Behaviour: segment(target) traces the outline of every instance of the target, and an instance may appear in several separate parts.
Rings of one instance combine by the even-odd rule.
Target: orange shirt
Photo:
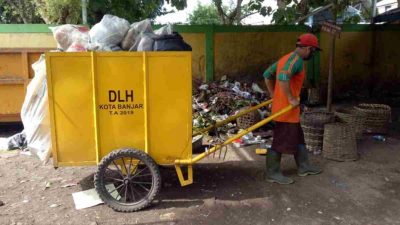
[[[294,98],[299,98],[305,76],[302,58],[295,53],[292,52],[282,57],[277,63],[276,68],[276,73],[278,77],[275,82],[274,95],[274,100],[272,104],[272,114],[274,114],[286,107],[290,104],[287,97],[280,86],[280,82],[289,82],[290,89],[292,94]],[[298,123],[300,122],[300,109],[301,108],[297,107],[290,111],[285,114],[274,119],[274,120],[279,122]]]

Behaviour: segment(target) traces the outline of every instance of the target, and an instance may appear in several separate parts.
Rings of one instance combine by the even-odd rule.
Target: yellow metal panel
[[[0,77],[23,77],[23,71],[21,53],[4,53],[0,54]]]
[[[192,149],[191,135],[192,137],[192,125],[191,88],[191,57],[190,53],[180,52],[175,53],[148,53],[149,93],[149,138],[150,142],[149,149],[150,153],[158,164],[168,164],[173,163],[176,158],[191,158]]]
[[[173,164],[175,159],[191,159],[191,136],[192,132],[191,103],[191,52],[162,52],[152,53],[112,52],[110,53],[47,53],[49,93],[52,128],[53,149],[56,166],[90,165],[114,150],[121,148],[135,148],[145,151],[159,164]]]
[[[16,79],[11,83],[6,83],[6,79],[1,79],[0,77],[0,114],[7,115],[20,113],[21,107],[24,99],[25,93],[24,85],[23,80],[19,80],[19,85]]]
[[[95,155],[93,109],[91,77],[91,57],[86,53],[71,53],[67,54],[53,53],[49,53],[47,59],[47,71],[49,90],[50,109],[52,124],[53,152],[56,160],[60,165],[67,164],[79,164],[89,161],[95,161]]]
[[[97,94],[99,127],[99,134],[100,156],[103,157],[110,152],[119,148],[129,147],[144,150],[145,145],[144,124],[144,98],[143,75],[143,57],[141,53],[98,53],[96,63]]]

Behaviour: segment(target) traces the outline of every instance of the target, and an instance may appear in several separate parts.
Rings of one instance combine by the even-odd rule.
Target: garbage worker
[[[293,154],[298,170],[298,175],[301,176],[313,175],[321,173],[321,169],[314,166],[310,165],[308,158],[308,152],[305,146],[304,134],[300,124],[300,106],[299,108],[300,93],[305,76],[304,65],[304,61],[311,59],[316,51],[320,51],[318,40],[315,35],[307,33],[300,36],[297,41],[295,50],[284,56],[266,70],[263,75],[265,80],[268,91],[273,99],[272,108],[272,114],[279,112],[282,109],[290,105],[296,107],[288,112],[274,119],[275,125],[273,135],[273,140],[271,148],[267,153],[266,162],[267,166],[266,179],[269,182],[273,182],[281,184],[290,184],[294,182],[291,178],[284,176],[281,171],[280,166],[281,158],[282,154]]]

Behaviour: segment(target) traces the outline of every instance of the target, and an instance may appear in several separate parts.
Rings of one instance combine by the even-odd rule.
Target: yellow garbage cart
[[[95,187],[100,197],[105,203],[116,211],[133,212],[149,206],[160,190],[161,180],[158,166],[174,166],[182,187],[193,182],[192,164],[220,150],[229,143],[251,131],[258,128],[291,109],[291,106],[249,128],[237,135],[196,156],[192,156],[192,136],[197,134],[192,132],[192,95],[191,52],[100,52],[66,53],[51,52],[46,54],[48,92],[51,123],[53,160],[54,167],[95,165],[99,166],[95,175]],[[270,100],[208,128],[198,131],[201,133],[222,125],[246,113],[270,104]],[[185,176],[181,169],[185,168]]]

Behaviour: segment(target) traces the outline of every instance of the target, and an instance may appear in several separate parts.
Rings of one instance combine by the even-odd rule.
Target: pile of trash
[[[111,15],[105,15],[100,22],[93,26],[90,30],[84,26],[68,24],[50,28],[57,43],[57,46],[60,51],[71,52],[98,51],[192,51],[191,47],[183,41],[183,39],[178,33],[174,32],[171,25],[167,25],[157,30],[153,31],[150,20],[145,20],[131,24],[127,20]]]
[[[226,119],[230,116],[235,115],[242,110],[250,106],[254,106],[268,100],[268,96],[264,90],[263,90],[255,83],[250,84],[246,83],[240,83],[225,76],[221,78],[221,80],[205,84],[201,84],[200,86],[194,88],[192,102],[193,100],[193,129],[198,130],[209,126],[215,123]],[[227,134],[233,134],[240,130],[239,129],[234,122],[232,122],[222,127],[217,131]],[[268,109],[265,107],[258,110],[261,118],[265,118],[269,114]]]

